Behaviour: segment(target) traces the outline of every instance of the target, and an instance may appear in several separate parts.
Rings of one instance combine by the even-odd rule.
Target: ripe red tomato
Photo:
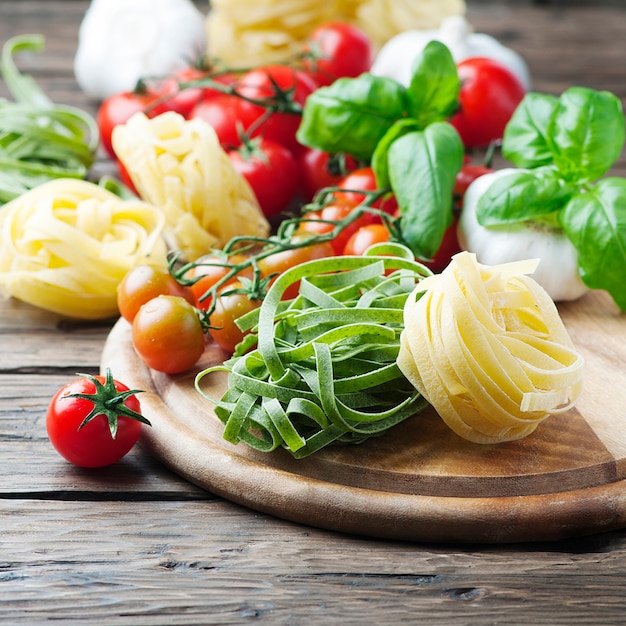
[[[494,141],[502,138],[506,125],[525,94],[524,85],[514,73],[495,60],[481,57],[472,57],[457,64],[461,87],[459,96],[460,109],[449,121],[457,130],[465,146],[469,148],[484,147]]]
[[[258,261],[258,266],[263,277],[277,276],[290,268],[307,261],[335,256],[334,250],[332,246],[329,242],[321,242],[293,249],[281,251],[268,256]],[[284,292],[283,299],[291,299],[298,295],[299,283],[294,283]],[[305,232],[295,233],[292,239],[293,242],[302,241],[311,236]]]
[[[346,175],[356,169],[356,163],[353,158],[348,155],[334,157],[328,153],[315,148],[301,147],[298,153],[297,160],[301,183],[301,191],[305,201],[310,201],[321,189],[338,185]]]
[[[305,56],[302,63],[303,67],[312,74],[319,86],[327,85],[342,77],[355,77],[370,70],[374,57],[374,47],[369,37],[362,31],[351,24],[340,22],[332,22],[317,27],[312,33],[304,47]]]
[[[67,460],[77,466],[91,468],[102,467],[116,462],[128,453],[140,436],[142,423],[150,424],[141,414],[140,404],[133,391],[130,395],[126,393],[131,391],[127,386],[113,378],[112,373],[108,369],[106,377],[85,375],[61,387],[52,398],[47,410],[46,425],[48,436],[55,449]],[[90,397],[82,397],[85,393]]]
[[[256,197],[263,212],[267,218],[272,218],[287,209],[299,190],[299,173],[297,164],[292,152],[283,145],[265,138],[259,138],[259,140],[251,140],[245,143],[238,149],[229,151],[228,155],[236,171],[240,173],[249,183]]]
[[[366,199],[366,195],[358,192],[357,190],[370,191],[374,191],[379,190],[374,172],[372,168],[368,166],[353,171],[346,176],[339,182],[338,187],[350,191],[341,191],[334,194],[337,199],[345,200],[357,203],[361,203]],[[384,211],[392,215],[396,213],[398,206],[397,201],[393,195],[389,195],[378,200],[370,206]]]
[[[148,111],[147,108],[155,101],[158,96],[154,91],[148,90],[143,91],[131,92],[123,92],[111,95],[102,102],[97,112],[96,119],[99,130],[101,143],[102,146],[110,157],[116,158],[111,141],[111,137],[114,127],[127,121],[134,114],[143,110],[150,118],[155,115],[154,111]]]
[[[221,94],[210,98],[206,98],[197,103],[192,110],[190,114],[190,119],[199,118],[203,120],[213,127],[217,135],[221,145],[226,149],[231,149],[240,146],[242,142],[240,134],[243,131],[244,121],[240,118],[238,109],[239,101],[237,96],[226,94]]]
[[[199,80],[207,76],[207,71],[198,67],[189,66],[162,80],[158,86],[158,94],[163,100],[158,107],[158,112],[171,111],[177,112],[185,118],[189,117],[194,106],[205,97],[205,89],[201,87],[197,87],[181,89],[179,84]]]
[[[243,315],[259,307],[262,301],[250,298],[246,293],[231,293],[236,289],[242,289],[243,285],[237,281],[221,289],[216,301],[216,306],[210,317],[210,326],[209,333],[215,342],[226,352],[232,354],[237,346],[243,339],[246,333],[240,330],[235,321]]]
[[[358,205],[354,202],[340,201],[335,201],[325,206],[319,211],[311,211],[302,215],[303,220],[299,225],[297,233],[313,233],[321,235],[331,232],[335,228],[335,224],[330,222],[338,222],[347,218]],[[375,218],[372,214],[365,212],[347,226],[344,227],[339,234],[330,241],[330,243],[336,255],[341,255],[349,238],[360,228],[365,225],[372,223]]]
[[[343,254],[360,256],[364,254],[369,247],[377,243],[384,243],[390,240],[390,234],[387,228],[382,224],[370,224],[360,227],[348,240],[344,248]]]
[[[123,318],[131,323],[142,305],[159,295],[169,295],[181,297],[192,303],[194,302],[192,293],[185,287],[176,281],[167,268],[146,264],[142,264],[128,271],[117,287],[117,301],[118,309]]]
[[[482,175],[493,172],[494,170],[486,166],[473,164],[470,162],[466,162],[458,173],[455,179],[455,183],[453,189],[454,210],[459,211],[462,209],[463,201],[467,189],[471,183]]]
[[[146,365],[155,370],[170,374],[180,373],[189,369],[198,361],[204,350],[204,332],[199,318],[193,306],[184,298],[168,295],[159,295],[142,306],[134,317],[132,325],[132,340],[135,349]]]
[[[305,73],[286,65],[271,65],[253,69],[242,76],[237,83],[237,91],[241,97],[238,106],[238,115],[244,125],[245,130],[252,130],[251,136],[262,136],[282,144],[293,151],[299,147],[295,137],[302,115],[283,111],[288,103],[294,103],[303,107],[307,98],[318,86],[313,79]],[[269,109],[261,104],[256,104],[246,99],[271,103],[278,108],[268,115]]]
[[[229,273],[229,269],[228,265],[238,265],[243,263],[246,259],[245,255],[241,254],[237,254],[231,255],[225,258],[217,254],[210,254],[196,260],[196,264],[186,277],[194,280],[194,278],[199,279],[189,287],[194,297],[196,307],[207,310],[211,302],[211,297],[202,298],[207,292]],[[252,280],[253,274],[253,270],[250,265],[223,284],[230,284],[236,281],[238,276],[243,276]]]

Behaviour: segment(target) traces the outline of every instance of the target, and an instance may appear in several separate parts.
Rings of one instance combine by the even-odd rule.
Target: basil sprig
[[[339,79],[329,86],[316,90],[307,99],[297,137],[300,143],[332,153],[347,153],[359,160],[371,162],[380,189],[389,188],[396,196],[400,208],[402,236],[416,257],[430,260],[440,246],[445,230],[453,222],[452,202],[455,177],[463,163],[463,144],[456,130],[445,121],[457,109],[460,84],[456,65],[448,48],[439,41],[431,41],[414,62],[411,81],[407,87],[392,79],[365,73],[356,78]]]
[[[626,308],[626,180],[616,177],[604,177],[619,158],[623,148],[626,134],[624,112],[620,100],[613,93],[582,87],[571,87],[558,96],[529,92],[516,110],[505,130],[502,146],[502,155],[520,169],[498,179],[478,201],[477,217],[480,224],[489,227],[497,227],[530,220],[543,222],[564,232],[577,250],[580,276],[588,287],[608,291],[622,311]]]

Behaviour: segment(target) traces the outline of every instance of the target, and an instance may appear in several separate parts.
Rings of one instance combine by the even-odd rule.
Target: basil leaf
[[[371,158],[377,144],[397,119],[405,116],[408,101],[405,87],[393,79],[373,75],[366,73],[356,78],[345,78],[335,81],[332,85],[318,89],[307,98],[297,136],[299,143],[333,153],[347,153],[358,159],[366,160]]]
[[[373,155],[371,164],[376,176],[377,184],[379,188],[389,187],[391,185],[388,168],[388,152],[393,142],[399,138],[409,133],[421,129],[418,122],[411,118],[397,121],[387,132],[377,145]]]
[[[561,222],[565,232],[577,251],[581,277],[588,287],[608,291],[622,311],[626,311],[626,221],[626,179],[612,177],[601,180],[592,190],[575,195],[561,213]]]
[[[596,180],[607,172],[620,156],[624,143],[625,136],[624,115],[620,99],[610,92],[595,90],[583,87],[572,87],[563,92],[548,127],[548,144],[553,155],[554,162],[565,178],[582,183]]]
[[[452,221],[452,194],[456,175],[460,170],[463,163],[464,148],[461,140],[455,129],[448,122],[435,122],[422,131],[416,131],[405,135],[395,140],[391,145],[388,152],[388,163],[391,186],[399,205],[401,214],[401,229],[406,242],[417,256],[424,259],[431,259],[439,248],[445,231]]]
[[[502,155],[518,167],[523,168],[532,168],[550,164],[553,158],[547,139],[547,131],[550,120],[558,104],[558,98],[551,95],[532,92],[525,95],[525,96],[514,112],[504,131],[502,146]]]
[[[439,41],[434,40],[429,42],[415,60],[412,69],[412,77],[407,90],[409,98],[409,115],[417,119],[421,128],[425,128],[430,123],[447,119],[458,109],[459,103],[460,82],[456,64],[449,49]]]
[[[495,180],[480,197],[476,209],[477,219],[480,224],[486,227],[515,223],[542,217],[554,212],[563,207],[574,193],[574,188],[564,180],[552,165],[532,170],[524,170],[514,171]]]

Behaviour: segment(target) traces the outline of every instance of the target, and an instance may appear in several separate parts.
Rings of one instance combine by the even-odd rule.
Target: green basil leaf
[[[409,133],[421,129],[417,120],[410,118],[397,121],[387,132],[377,145],[372,158],[371,164],[376,176],[377,186],[382,189],[391,185],[388,168],[388,154],[390,147],[395,140]]]
[[[366,160],[371,158],[378,143],[396,120],[405,116],[408,102],[406,88],[395,80],[366,73],[356,78],[345,78],[335,81],[332,85],[318,89],[307,98],[297,136],[298,141],[302,144],[332,153],[347,153],[358,159]]]
[[[463,163],[464,147],[456,130],[448,122],[435,122],[422,131],[416,131],[405,135],[395,140],[389,148],[388,157],[389,174],[392,189],[399,204],[401,215],[401,228],[404,239],[418,257],[425,259],[431,259],[439,248],[445,231],[452,221],[452,196],[456,175],[460,170]]]
[[[412,69],[412,77],[407,90],[409,98],[409,115],[418,120],[422,129],[433,122],[447,119],[457,110],[459,103],[460,82],[456,64],[449,49],[439,41],[434,40],[429,42],[415,60]]]
[[[505,129],[502,144],[502,155],[518,167],[523,168],[532,168],[550,164],[554,159],[547,140],[547,131],[550,120],[558,104],[558,98],[552,95],[532,92],[527,94],[514,112]]]
[[[622,311],[626,310],[626,179],[611,177],[602,180],[591,190],[579,194],[572,198],[561,213],[561,222],[565,232],[577,251],[581,278],[589,288],[607,290]]]
[[[553,156],[554,162],[565,178],[583,183],[596,180],[607,172],[620,156],[624,143],[625,135],[624,114],[620,99],[610,92],[595,90],[583,87],[573,87],[568,89],[560,96],[558,105],[548,127],[548,143]]]
[[[495,180],[479,199],[476,208],[478,222],[485,227],[517,223],[546,216],[562,208],[574,193],[574,188],[562,178],[552,165],[532,170],[524,170],[514,171]]]

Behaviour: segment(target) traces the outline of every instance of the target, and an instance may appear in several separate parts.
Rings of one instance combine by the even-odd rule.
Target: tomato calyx
[[[150,421],[140,413],[128,407],[125,403],[128,398],[142,392],[142,390],[117,391],[111,369],[107,367],[104,384],[95,376],[87,374],[77,374],[88,379],[95,385],[95,393],[78,393],[66,394],[65,398],[80,398],[91,402],[94,406],[78,427],[79,431],[87,424],[99,416],[106,417],[112,439],[116,438],[118,427],[118,416],[124,416],[150,426]]]

